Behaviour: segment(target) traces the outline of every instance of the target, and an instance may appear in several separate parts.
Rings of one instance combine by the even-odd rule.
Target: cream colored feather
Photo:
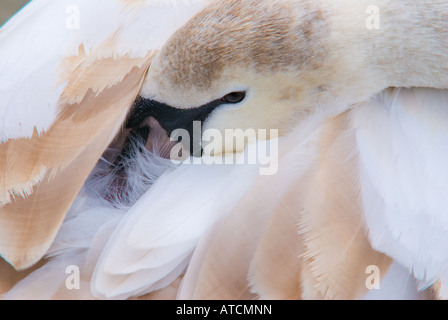
[[[311,131],[301,128],[280,142],[279,172],[274,176],[260,177],[228,217],[216,225],[197,247],[180,292],[179,298],[208,299],[251,298],[271,299],[361,299],[366,293],[366,267],[375,264],[386,274],[391,260],[372,249],[368,241],[362,218],[362,209],[359,204],[358,177],[356,173],[356,148],[353,131],[350,127],[348,112]],[[303,143],[297,145],[294,141],[308,135]]]
[[[1,30],[0,71],[0,173],[0,255],[17,269],[24,269],[39,261],[49,248],[69,208],[100,157],[119,131],[137,96],[154,54],[172,33],[208,2],[204,0],[190,1],[143,1],[135,2],[117,1],[80,1],[74,5],[69,1],[50,2],[45,0],[34,0],[12,19]],[[83,17],[76,22],[83,25],[70,25],[70,14],[58,14],[73,9]],[[148,18],[150,22],[145,22],[142,17]]]
[[[355,299],[361,297],[368,292],[365,284],[366,278],[366,270],[369,265],[377,266],[382,272],[386,274],[391,260],[385,256],[373,250],[368,240],[363,220],[363,211],[359,198],[359,177],[357,169],[356,143],[354,131],[350,130],[348,114],[344,113],[326,124],[318,143],[321,149],[316,165],[310,170],[308,177],[303,177],[296,187],[298,199],[302,198],[296,208],[301,213],[298,228],[303,240],[305,249],[302,258],[309,272],[308,277],[303,278],[303,286],[311,286],[303,291],[311,294],[305,298],[320,299]],[[292,198],[287,204],[294,203]],[[312,279],[311,284],[306,279]]]
[[[104,85],[104,90],[87,90],[82,100],[77,103],[62,104],[60,116],[53,126],[44,134],[39,136],[35,134],[31,139],[22,139],[4,142],[0,146],[3,167],[0,171],[5,172],[4,187],[10,195],[14,197],[14,202],[5,204],[1,210],[0,223],[1,232],[0,251],[3,257],[18,269],[27,268],[39,260],[50,246],[66,213],[97,161],[116,134],[124,120],[129,109],[137,95],[150,61],[149,56],[145,59],[130,60],[134,67],[127,70],[108,75],[108,85]],[[32,187],[32,191],[22,196],[12,187],[17,183],[16,179],[25,173],[35,171],[35,167],[44,172],[38,184]],[[73,74],[73,82],[69,82],[67,89],[77,91],[80,85],[90,87],[87,83],[93,79],[84,75],[83,70]],[[29,174],[20,180],[19,185],[36,180],[34,175]],[[102,74],[104,61],[98,61],[98,69],[93,64],[89,69],[96,69],[96,73]],[[123,60],[129,62],[129,58],[124,57],[110,62],[116,64]]]
[[[302,298],[301,285],[302,262],[300,256],[304,251],[302,241],[297,231],[298,208],[294,206],[294,202],[284,203],[286,199],[282,198],[276,208],[272,210],[271,216],[260,239],[251,263],[248,275],[251,285],[251,289],[259,298],[264,299],[294,300]],[[297,190],[289,187],[290,191],[286,193],[292,193],[293,197],[297,197]]]

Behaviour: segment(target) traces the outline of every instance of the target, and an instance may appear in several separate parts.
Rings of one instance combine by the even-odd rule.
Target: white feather
[[[118,207],[99,198],[97,193],[89,194],[81,193],[69,212],[53,244],[45,258],[51,260],[17,284],[3,299],[22,299],[29,298],[50,299],[56,296],[59,290],[65,291],[65,281],[68,275],[64,272],[67,266],[74,265],[79,266],[82,278],[87,282],[83,286],[84,297],[88,294],[95,298],[124,299],[143,295],[166,287],[184,273],[199,240],[219,219],[231,211],[232,207],[245,193],[259,172],[259,165],[221,165],[187,164],[175,167],[171,164],[166,163],[165,171],[160,178],[154,177],[156,183],[147,185],[148,191],[130,208]],[[150,171],[160,171],[160,164],[145,156],[147,162],[143,167]],[[141,173],[129,171],[127,176],[131,177]],[[257,150],[254,144],[249,150]],[[52,284],[44,287],[45,281]]]
[[[25,297],[42,289],[42,284],[47,281],[52,284],[45,288],[42,298],[50,298],[63,286],[67,275],[52,276],[70,264],[81,265],[83,277],[90,281],[89,293],[98,298],[122,299],[142,295],[166,287],[191,267],[199,269],[199,265],[188,266],[199,241],[212,237],[217,222],[223,220],[235,204],[246,192],[259,172],[259,166],[237,165],[203,165],[184,164],[178,167],[165,163],[165,173],[161,168],[161,164],[147,156],[133,159],[146,170],[163,174],[157,181],[146,185],[150,189],[126,212],[98,199],[94,200],[81,194],[64,223],[48,255],[52,260],[19,283],[5,298]],[[362,172],[361,183],[366,222],[372,242],[376,249],[390,255],[396,262],[383,279],[380,291],[371,291],[364,299],[421,299],[414,277],[428,285],[439,279],[443,282],[446,270],[446,244],[443,232],[446,228],[443,192],[437,188],[443,188],[446,174],[441,166],[447,150],[443,149],[447,132],[444,123],[448,113],[443,107],[448,98],[447,92],[425,89],[386,91],[375,100],[351,111],[359,149]],[[303,146],[296,146],[293,153],[309,160],[307,148],[313,148],[313,138],[307,134],[314,127],[310,124],[296,129],[293,136],[303,141]],[[318,127],[322,117],[316,116],[313,123]],[[127,175],[141,175],[139,171],[130,170]],[[426,188],[435,192],[428,195]],[[423,214],[426,219],[418,219]]]
[[[232,207],[247,190],[258,173],[258,166],[231,165],[185,165],[175,168],[143,159],[144,165],[136,159],[142,171],[135,173],[137,189],[132,191],[130,211],[121,202],[115,207],[81,194],[69,213],[46,257],[51,260],[17,284],[4,298],[51,298],[63,287],[67,276],[64,271],[69,264],[80,266],[83,277],[91,282],[87,292],[98,298],[126,298],[155,291],[168,285],[184,272],[200,239],[211,232],[213,225],[231,211]],[[442,287],[442,296],[448,297],[448,203],[447,190],[448,172],[445,168],[448,161],[448,92],[429,89],[390,89],[371,101],[352,110],[353,125],[356,131],[361,170],[361,190],[369,236],[374,248],[392,257],[404,270],[394,267],[386,277],[392,280],[413,275],[424,287],[440,280]],[[34,0],[0,29],[0,142],[31,136],[36,129],[39,134],[49,129],[57,116],[59,98],[66,84],[59,79],[59,65],[64,58],[77,54],[81,43],[87,52],[97,51],[104,56],[126,55],[143,58],[149,51],[160,49],[171,34],[212,0],[153,0],[130,2],[115,0],[58,0]],[[301,124],[302,128],[313,127],[329,115],[328,106],[321,106],[315,120]],[[79,13],[79,27],[69,28],[67,23],[73,13],[66,10],[75,5]],[[405,278],[391,283],[391,289],[402,290]],[[147,184],[141,174],[146,171],[155,174]],[[99,48],[113,38],[114,46],[105,50]],[[346,105],[331,109],[335,115]],[[151,181],[162,175],[153,186]],[[416,288],[411,281],[410,293]]]
[[[385,253],[412,272],[417,279],[431,284],[440,279],[444,281],[448,270],[448,191],[448,171],[445,166],[448,161],[448,90],[418,89],[390,89],[369,104],[353,111],[353,121],[356,131],[360,156],[361,172],[361,183],[366,222],[374,248]],[[447,281],[441,284],[446,289]]]
[[[386,274],[380,274],[381,282],[379,288],[372,288],[367,295],[362,298],[364,300],[422,300],[426,298],[423,293],[419,292],[417,283],[413,275],[409,273],[409,271],[398,263],[393,263]]]
[[[65,292],[69,292],[65,286],[66,280],[69,275],[66,272],[68,266],[75,266],[79,268],[83,279],[89,279],[91,276],[91,272],[88,267],[88,257],[94,254],[96,250],[100,250],[103,248],[98,245],[96,238],[106,232],[108,238],[113,230],[110,226],[115,227],[125,212],[120,210],[105,206],[104,202],[81,193],[72,207],[57,236],[52,246],[45,257],[48,261],[17,284],[6,294],[1,299],[52,299],[62,288]],[[84,283],[81,287],[83,298],[87,297],[91,298],[90,289],[89,285]],[[79,297],[80,292],[73,290],[74,297]]]
[[[167,171],[156,183],[132,208],[117,228],[103,252],[92,279],[92,291],[97,298],[126,298],[141,292],[148,293],[155,290],[157,283],[177,268],[177,277],[184,271],[179,265],[186,266],[200,238],[222,215],[226,214],[247,189],[258,174],[259,167],[255,165],[226,165],[184,164],[178,168]]]

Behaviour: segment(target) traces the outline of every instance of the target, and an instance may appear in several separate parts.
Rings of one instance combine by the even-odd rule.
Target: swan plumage
[[[324,1],[219,1],[207,7],[207,1],[79,2],[96,32],[89,34],[56,28],[66,21],[60,17],[47,26],[57,29],[56,41],[24,32],[31,26],[43,25],[53,11],[67,8],[68,2],[33,1],[0,31],[0,40],[13,50],[0,50],[1,93],[0,167],[6,173],[0,198],[3,233],[0,239],[0,254],[19,270],[39,262],[13,281],[5,282],[5,299],[98,298],[265,299],[417,299],[425,297],[423,291],[430,287],[438,298],[447,298],[447,260],[444,240],[448,223],[444,213],[446,122],[448,102],[446,64],[447,45],[443,40],[446,22],[440,21],[440,29],[428,30],[437,19],[423,6],[406,3],[409,9],[429,19],[410,24],[411,30],[427,30],[429,49],[424,46],[416,51],[424,62],[412,65],[403,56],[415,49],[412,41],[392,50],[371,34],[361,36],[359,43],[345,46],[355,54],[325,61],[325,48],[341,48],[340,38],[318,38],[337,25],[334,35],[348,27],[340,23],[348,14],[343,10],[349,1],[323,9]],[[278,151],[278,172],[271,176],[260,175],[260,165],[219,165],[174,163],[151,153],[136,160],[137,165],[155,173],[129,202],[114,203],[92,190],[109,186],[97,176],[108,162],[100,156],[116,136],[137,96],[175,109],[190,110],[227,95],[228,90],[247,90],[246,101],[232,108],[222,102],[204,123],[206,128],[279,128]],[[299,23],[287,9],[296,8],[305,22],[298,37],[301,52],[313,50],[291,68],[288,51],[296,39],[288,28]],[[243,60],[250,46],[240,39],[260,40],[260,45],[278,44],[287,51],[266,53],[261,50],[251,61]],[[388,71],[386,60],[369,56],[373,52],[359,50],[368,38],[384,54],[389,48],[399,63]],[[66,267],[72,265],[81,268],[81,290],[66,290]],[[366,282],[370,265],[381,271],[382,289],[370,292]],[[230,151],[243,156],[265,146],[264,141],[249,142],[243,149]],[[223,49],[207,60],[195,49],[213,45]],[[376,1],[403,24],[410,18],[387,6],[391,1]],[[27,208],[36,208],[33,218],[42,228],[23,223]],[[238,21],[244,22],[236,40],[216,36],[236,29]],[[96,15],[100,7],[110,18],[104,27]],[[448,9],[444,3],[424,2],[440,12]],[[10,61],[31,67],[18,74]],[[42,44],[65,43],[51,53]],[[215,73],[208,70],[221,60],[227,63]],[[371,64],[358,75],[356,62]],[[22,46],[21,42],[39,44],[35,51]],[[385,26],[401,28],[386,15]],[[105,110],[91,111],[103,104],[115,110],[110,113]],[[16,93],[35,89],[37,97]],[[408,77],[402,75],[403,64],[411,68]],[[355,12],[368,2],[359,2],[349,12]],[[293,38],[275,42],[279,33]],[[125,173],[129,177],[143,173],[132,169]],[[403,87],[425,86],[434,88],[386,88],[395,85]],[[395,37],[380,31],[392,45]],[[34,13],[29,27],[22,22]],[[236,9],[235,22],[226,18]],[[202,71],[207,77],[192,82]],[[222,39],[233,51],[218,45]],[[359,14],[348,25],[362,21]],[[136,154],[148,152],[135,145]],[[259,21],[261,11],[266,13],[264,23]],[[312,43],[308,31],[319,37]],[[31,65],[40,57],[44,57],[42,64]],[[205,154],[202,161],[218,158]],[[20,214],[20,219],[10,218],[13,212]],[[214,151],[228,152],[227,145]],[[51,207],[63,198],[63,206]],[[185,37],[193,30],[197,31],[192,38]],[[48,147],[57,142],[57,152]],[[321,82],[333,71],[328,83]],[[44,159],[45,152],[56,159]],[[33,153],[40,146],[44,152]],[[335,17],[326,15],[333,9]]]
[[[1,73],[0,88],[0,147],[2,179],[0,183],[1,229],[0,254],[17,269],[24,269],[36,263],[49,248],[68,209],[101,155],[119,131],[137,95],[150,62],[155,53],[172,33],[207,3],[206,1],[96,1],[78,1],[75,6],[69,1],[57,1],[36,0],[31,2],[1,29],[0,69]]]

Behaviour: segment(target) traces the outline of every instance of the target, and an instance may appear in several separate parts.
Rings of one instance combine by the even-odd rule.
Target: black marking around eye
[[[193,155],[194,146],[200,144],[200,141],[194,141],[202,138],[195,136],[193,130],[195,121],[199,121],[202,123],[206,120],[213,111],[221,105],[226,104],[220,99],[216,100],[197,108],[187,109],[180,109],[174,108],[166,104],[152,100],[138,97],[135,102],[131,110],[126,123],[126,128],[133,128],[138,127],[147,117],[153,117],[158,121],[162,128],[166,130],[169,137],[175,129],[184,129],[190,134],[190,151]]]
[[[180,109],[174,108],[166,104],[151,100],[138,97],[132,108],[126,124],[126,128],[132,128],[137,126],[147,118],[150,117],[154,117],[167,132],[170,135],[175,129],[184,129],[189,130],[194,121],[199,121],[204,122],[215,109],[225,103],[219,99],[197,108],[187,109]]]

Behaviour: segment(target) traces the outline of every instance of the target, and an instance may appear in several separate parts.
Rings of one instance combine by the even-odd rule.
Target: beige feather
[[[19,281],[19,273],[11,266],[4,261],[0,259],[0,296],[5,293],[7,292],[13,287],[15,283]]]
[[[0,258],[0,299],[5,298],[1,295],[8,293],[9,290],[13,288],[18,282],[22,280],[28,276],[33,272],[45,265],[49,261],[46,259],[42,259],[36,264],[32,267],[26,270],[18,271],[4,260]],[[38,297],[39,295],[34,296]]]
[[[299,231],[303,239],[305,250],[303,261],[306,271],[302,279],[304,298],[323,299],[354,299],[361,298],[367,292],[366,281],[367,277],[366,268],[370,265],[378,266],[382,274],[386,273],[390,265],[391,261],[388,257],[373,250],[369,242],[363,225],[362,210],[360,201],[357,166],[356,143],[354,134],[350,130],[349,113],[345,113],[333,119],[327,123],[319,142],[321,149],[319,160],[307,178],[301,180],[297,186],[300,190],[300,207],[296,207],[300,212]]]
[[[313,162],[316,156],[316,149],[297,144],[297,139],[301,137],[303,133],[290,135],[280,140],[279,149],[279,171],[274,176],[260,177],[258,188],[252,188],[251,192],[257,194],[248,199],[254,202],[245,203],[249,208],[258,204],[258,212],[265,212],[264,215],[270,217],[258,240],[256,250],[250,265],[249,276],[252,291],[261,299],[274,299],[278,300],[295,299],[301,299],[301,294],[300,278],[302,270],[300,256],[304,251],[301,239],[297,231],[299,216],[295,201],[301,193],[295,188],[296,180],[300,182],[303,174]]]
[[[442,285],[440,281],[438,281],[432,285],[424,291],[425,298],[428,300],[447,300],[447,297],[445,297],[441,294],[442,290]]]
[[[217,223],[212,231],[201,242],[195,251],[195,255],[184,280],[182,299],[256,299],[256,294],[252,293],[250,282],[248,278],[251,262],[255,253],[259,240],[262,235],[270,216],[272,210],[276,203],[277,193],[273,193],[271,188],[266,188],[268,177],[258,180],[250,189],[259,191],[246,194],[227,217]],[[187,285],[194,288],[185,288]],[[196,273],[193,277],[190,273]],[[200,254],[200,259],[196,258]]]
[[[301,299],[302,293],[301,291],[300,278],[302,270],[300,255],[304,251],[301,239],[297,231],[297,224],[299,212],[293,201],[288,201],[297,198],[297,191],[293,186],[287,193],[285,197],[280,200],[280,203],[274,211],[266,229],[260,241],[250,269],[250,278],[252,286],[252,291],[256,293],[262,299],[292,300]]]
[[[148,54],[144,59],[137,59],[124,56],[117,58],[106,58],[87,65],[79,62],[88,59],[81,46],[79,55],[66,60],[75,62],[72,66],[65,65],[65,70],[71,74],[68,84],[60,100],[60,115],[48,131],[40,135],[36,133],[29,139],[10,140],[0,145],[0,172],[4,172],[0,187],[3,192],[0,196],[3,206],[0,210],[0,254],[17,269],[24,269],[37,262],[45,253],[51,244],[66,213],[90,172],[105,149],[119,130],[129,109],[136,97],[148,68],[152,55]]]
[[[183,299],[214,300],[254,299],[256,296],[250,292],[250,284],[247,278],[250,264],[252,259],[256,244],[251,241],[263,227],[263,220],[260,216],[256,214],[256,208],[251,208],[252,212],[241,216],[236,215],[225,221],[215,231],[209,240],[204,258],[197,271],[196,281],[190,282],[192,295],[181,296]],[[251,230],[246,230],[249,224],[251,225]]]
[[[388,257],[372,249],[364,229],[358,182],[356,143],[354,133],[350,129],[350,112],[328,121],[301,146],[297,145],[297,137],[304,133],[291,134],[280,142],[279,172],[273,176],[261,176],[242,199],[228,217],[218,223],[208,237],[199,245],[196,254],[202,257],[194,259],[184,280],[182,298],[207,299],[235,299],[250,298],[273,299],[355,299],[363,297],[367,292],[366,281],[369,275],[365,269],[370,265],[377,265],[385,275],[391,262]]]
[[[284,290],[283,286],[291,287],[289,282],[291,278],[287,271],[292,270],[297,273],[295,269],[301,251],[297,249],[299,237],[295,228],[295,224],[287,225],[290,221],[289,212],[284,214],[276,209],[284,194],[290,191],[289,187],[296,177],[301,174],[312,161],[312,156],[304,162],[298,164],[294,150],[297,145],[297,135],[293,135],[279,141],[279,169],[276,175],[259,177],[227,217],[217,223],[212,231],[199,244],[182,285],[181,298],[188,299],[234,299],[261,298],[268,299],[297,298],[297,290]],[[291,236],[295,240],[286,248],[281,247]],[[272,261],[285,253],[284,261]],[[283,262],[288,262],[290,268],[285,272]],[[310,147],[308,152],[313,153],[314,148]],[[281,270],[282,275],[273,274]],[[294,287],[298,288],[297,280]],[[280,232],[280,239],[276,239]]]

